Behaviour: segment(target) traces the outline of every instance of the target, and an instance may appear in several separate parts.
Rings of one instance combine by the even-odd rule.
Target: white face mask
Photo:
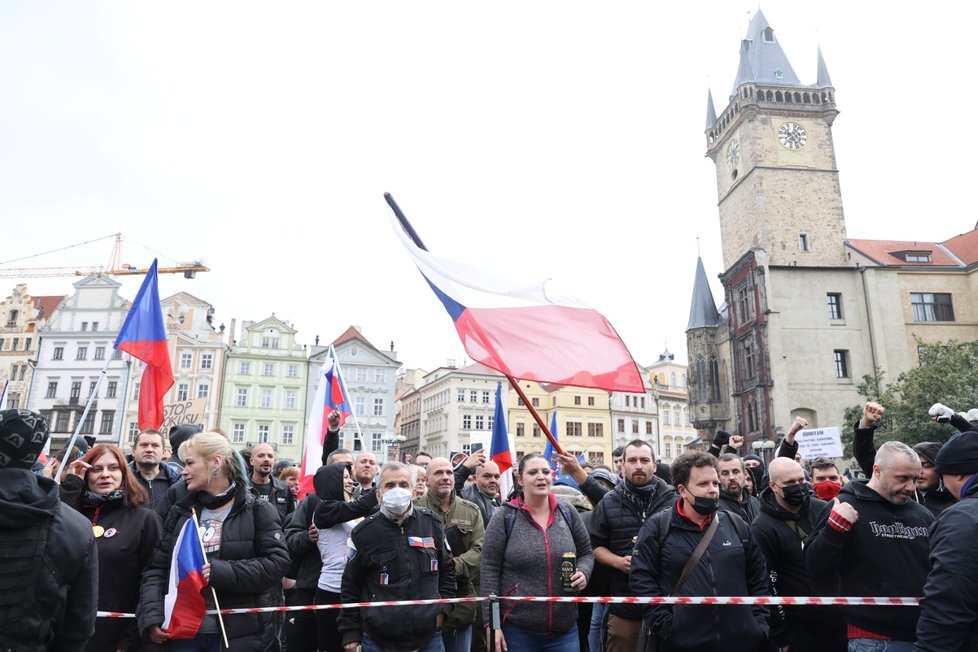
[[[407,489],[396,487],[382,493],[382,502],[385,509],[397,516],[404,514],[410,506],[412,501],[413,496],[412,492]]]

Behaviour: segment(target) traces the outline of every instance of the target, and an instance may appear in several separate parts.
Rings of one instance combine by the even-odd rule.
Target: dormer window
[[[766,27],[762,32],[762,37],[764,42],[770,43],[774,43],[774,30],[770,27]]]
[[[897,258],[901,259],[908,263],[932,263],[931,251],[900,251],[898,252],[893,252],[892,255]]]
[[[779,69],[775,69],[774,71],[774,75],[776,79],[783,79],[784,75],[783,70]]]

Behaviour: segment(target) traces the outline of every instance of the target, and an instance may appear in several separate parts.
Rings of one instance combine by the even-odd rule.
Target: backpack
[[[654,515],[653,518],[657,518],[659,527],[657,534],[657,540],[660,550],[664,547],[672,519],[672,510],[668,509]],[[749,535],[746,524],[741,517],[737,517],[728,510],[719,510],[718,514],[721,513],[726,514],[727,518],[733,525],[742,543],[745,554],[748,547],[748,539]]]
[[[22,529],[0,529],[0,643],[17,649],[27,643],[30,649],[36,649],[31,643],[43,646],[50,642],[54,635],[55,617],[47,618],[38,612],[35,594],[43,573],[52,573],[59,587],[64,585],[61,569],[47,553],[46,545],[53,518],[48,518]]]
[[[515,522],[517,512],[517,508],[504,508],[503,516],[504,520],[504,528],[507,544]],[[557,505],[558,511],[567,523],[569,529],[573,534],[573,516],[571,512],[576,512],[575,508],[565,502],[558,500]]]

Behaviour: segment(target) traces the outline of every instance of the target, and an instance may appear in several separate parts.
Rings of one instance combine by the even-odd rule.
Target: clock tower
[[[816,84],[804,86],[797,78],[763,13],[759,9],[749,24],[747,36],[741,43],[739,67],[728,105],[718,117],[710,95],[708,99],[706,134],[708,156],[715,162],[724,269],[729,271],[747,252],[757,249],[764,250],[768,264],[810,267],[844,267],[845,224],[831,126],[836,115],[835,92],[820,52]]]

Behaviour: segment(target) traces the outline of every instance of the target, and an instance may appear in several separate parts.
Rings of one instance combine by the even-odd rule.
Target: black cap
[[[32,411],[21,409],[10,409],[0,411],[0,468],[17,468],[30,470],[34,465],[40,454],[48,437],[48,425],[44,417],[40,414]]]
[[[967,474],[978,473],[978,431],[967,431],[956,434],[941,447],[934,460],[936,472],[941,475],[948,474]]]

